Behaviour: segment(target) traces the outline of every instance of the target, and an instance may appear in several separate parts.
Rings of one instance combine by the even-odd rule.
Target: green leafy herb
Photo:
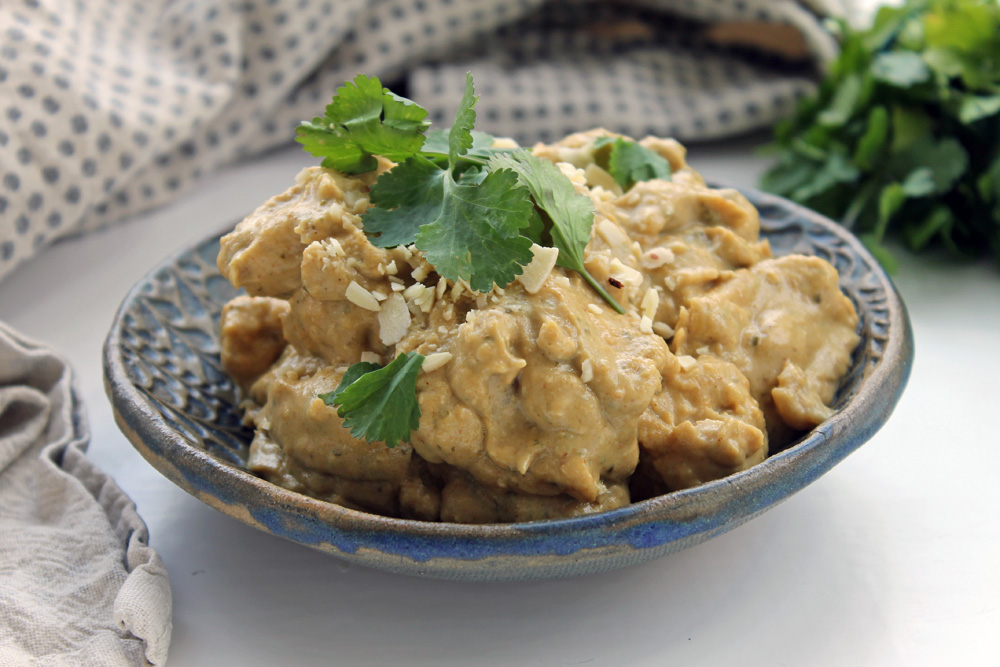
[[[841,54],[815,97],[803,100],[794,116],[777,128],[778,161],[763,179],[763,187],[812,207],[853,227],[886,267],[894,262],[882,242],[893,232],[914,251],[935,245],[966,254],[977,254],[989,249],[1000,259],[1000,125],[1000,4],[992,0],[907,0],[902,6],[881,8],[871,29],[859,33],[841,24]]]
[[[607,171],[624,190],[630,189],[638,182],[656,179],[670,179],[672,172],[670,163],[659,154],[635,142],[621,138],[601,137],[594,142],[595,158],[598,164]]]
[[[440,168],[432,159],[438,154],[420,155],[406,160],[377,181],[371,191],[372,206],[364,216],[365,230],[373,244],[384,247],[415,243],[439,274],[453,281],[466,280],[473,289],[484,293],[496,285],[503,287],[513,280],[533,258],[530,239],[521,235],[521,230],[527,228],[536,214],[528,193],[513,173],[496,170],[485,173],[482,179],[461,180],[462,158],[477,144],[472,132],[476,117],[473,81],[470,74],[466,81],[466,91],[460,103],[455,122],[447,136],[446,164]],[[439,137],[435,147],[444,148]],[[486,166],[472,161],[473,166]]]
[[[491,168],[512,171],[529,190],[537,206],[544,214],[543,225],[535,242],[557,248],[559,252],[558,265],[578,272],[618,313],[625,313],[623,309],[589,273],[584,264],[584,250],[590,238],[594,215],[591,199],[578,193],[573,185],[554,163],[536,157],[524,150],[513,153],[494,156],[489,163]]]
[[[307,152],[324,159],[323,166],[347,173],[363,173],[377,168],[376,154],[396,161],[403,160],[419,151],[425,140],[424,134],[430,123],[426,121],[427,111],[412,101],[398,96],[382,86],[377,78],[359,75],[353,81],[337,89],[334,99],[326,108],[325,115],[301,124],[297,138]]]
[[[369,442],[382,440],[390,449],[400,442],[409,442],[412,431],[418,428],[421,414],[416,395],[416,380],[425,357],[411,352],[398,355],[391,363],[384,367],[368,362],[361,362],[348,367],[337,390],[318,396],[328,405],[338,407],[338,415],[344,419],[344,425],[354,437],[362,438]]]

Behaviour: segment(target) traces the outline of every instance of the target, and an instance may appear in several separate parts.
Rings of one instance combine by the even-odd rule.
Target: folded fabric
[[[84,411],[76,396],[72,375],[64,360],[35,343],[24,339],[0,323],[0,665],[7,667],[111,667],[165,663],[171,632],[171,596],[167,573],[157,553],[148,546],[148,531],[130,499],[84,456],[89,436]]]
[[[472,70],[480,87],[479,128],[526,142],[554,139],[568,132],[600,125],[633,136],[652,133],[694,140],[721,137],[770,124],[790,110],[796,98],[812,88],[815,68],[834,56],[836,43],[822,27],[822,16],[844,13],[846,0],[618,0],[522,0],[515,2],[476,0],[269,0],[178,2],[165,0],[34,0],[0,5],[0,277],[58,237],[89,230],[166,202],[220,165],[291,141],[296,123],[319,112],[337,86],[359,72],[377,75],[428,108],[436,121],[447,122],[461,93],[465,71]]]

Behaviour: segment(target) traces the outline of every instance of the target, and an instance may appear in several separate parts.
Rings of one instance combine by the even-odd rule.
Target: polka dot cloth
[[[529,143],[600,125],[630,135],[672,135],[688,141],[720,137],[771,124],[814,86],[815,68],[834,56],[835,42],[821,27],[821,16],[844,11],[838,0],[620,0],[504,0],[5,0],[0,6],[0,278],[58,237],[88,231],[169,201],[216,167],[291,141],[297,123],[318,113],[338,85],[360,72],[378,75],[388,85],[426,106],[436,121],[446,123],[460,98],[466,70],[474,72],[480,94],[479,128]],[[727,22],[792,26],[804,37],[806,61],[788,62],[765,51],[705,38],[707,27]]]

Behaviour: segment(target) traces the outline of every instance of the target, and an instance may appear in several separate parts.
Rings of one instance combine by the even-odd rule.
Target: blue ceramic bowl
[[[764,512],[809,484],[869,439],[887,420],[902,393],[912,365],[913,338],[906,310],[893,286],[875,260],[848,231],[817,214],[779,198],[755,192],[745,192],[761,213],[762,230],[778,256],[791,253],[816,254],[833,263],[840,273],[842,288],[858,308],[860,342],[836,400],[837,414],[790,447],[748,470],[693,489],[660,496],[609,512],[569,519],[497,525],[430,523],[382,517],[316,500],[271,484],[244,470],[252,431],[242,425],[237,388],[220,367],[217,323],[222,306],[237,293],[217,271],[218,234],[168,259],[154,269],[128,293],[112,325],[103,353],[106,386],[119,427],[142,455],[164,475],[197,498],[244,523],[356,563],[405,574],[464,580],[519,580],[579,575],[632,565],[684,549],[725,532]]]

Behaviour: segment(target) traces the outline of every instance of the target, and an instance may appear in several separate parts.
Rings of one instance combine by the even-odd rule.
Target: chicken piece
[[[283,301],[266,297],[252,297],[241,295],[226,304],[221,312],[219,328],[222,366],[236,381],[245,390],[275,362],[284,350],[286,343],[282,333],[282,319],[288,311],[288,304]]]
[[[302,358],[293,350],[284,356],[274,372],[258,381],[253,393],[267,396],[255,418],[255,425],[283,446],[285,453],[307,468],[327,474],[362,481],[400,481],[406,476],[412,449],[404,444],[390,449],[380,442],[369,443],[355,438],[344,428],[335,408],[326,405],[318,395],[333,391],[338,387],[346,366],[334,367],[314,359]]]
[[[660,369],[672,355],[661,338],[638,331],[638,322],[600,307],[597,314],[587,306],[596,304],[596,294],[578,278],[569,279],[561,269],[553,273],[537,294],[529,295],[515,283],[487,307],[475,311],[454,332],[439,343],[453,358],[442,368],[420,376],[417,388],[422,421],[412,440],[413,449],[427,462],[447,464],[465,471],[483,487],[539,495],[566,494],[587,503],[596,502],[607,482],[624,481],[636,466],[638,455],[636,432],[638,420],[661,383]],[[429,351],[419,334],[400,343],[397,350]]]
[[[357,306],[349,301],[320,301],[303,290],[299,290],[289,301],[289,309],[284,321],[284,338],[302,353],[320,357],[332,365],[347,365],[359,362],[363,352],[369,351],[381,356],[387,352],[387,348],[380,343],[378,313]]]
[[[652,400],[639,425],[639,440],[644,473],[662,483],[664,490],[676,490],[693,487],[738,472],[762,461],[768,454],[764,415],[751,395],[748,381],[734,365],[711,355],[706,355],[696,360],[689,358],[675,359],[663,377],[665,386]]]
[[[681,313],[672,347],[678,355],[699,355],[708,352],[733,363],[749,380],[751,393],[763,410],[773,451],[787,443],[796,431],[816,425],[821,415],[815,409],[815,404],[829,405],[833,399],[839,380],[849,368],[852,352],[858,341],[856,330],[858,318],[852,302],[839,290],[837,272],[830,264],[816,257],[789,256],[761,262],[748,269],[736,271],[715,289],[695,299]],[[779,408],[772,393],[776,389],[783,408]]]
[[[350,176],[317,167],[304,169],[297,178],[295,185],[283,193],[270,199],[237,225],[235,229],[221,239],[218,266],[220,273],[236,287],[245,289],[250,295],[286,298],[301,287],[301,268],[303,252],[311,242],[329,238],[349,225],[356,229],[361,229],[360,216],[369,206],[368,191],[379,175],[393,163],[382,160],[379,170],[355,176]]]

